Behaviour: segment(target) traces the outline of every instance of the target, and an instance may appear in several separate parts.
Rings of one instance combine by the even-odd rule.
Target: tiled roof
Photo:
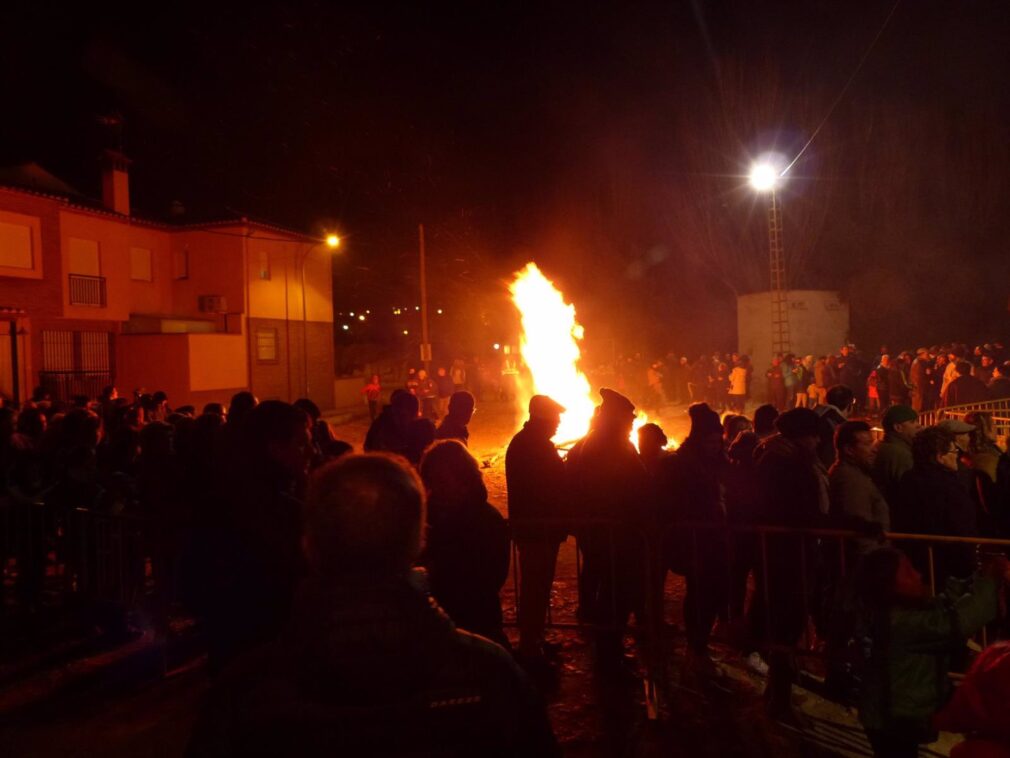
[[[184,218],[167,220],[134,215],[125,216],[109,209],[100,202],[81,193],[35,163],[26,163],[11,167],[0,167],[0,188],[12,191],[50,199],[69,207],[108,217],[132,224],[159,228],[169,231],[198,230],[213,227],[242,226],[282,234],[303,241],[318,241],[317,237],[270,222],[256,219],[235,211],[216,215],[201,221],[192,221]]]

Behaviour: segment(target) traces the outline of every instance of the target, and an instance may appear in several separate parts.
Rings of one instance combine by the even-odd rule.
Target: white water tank
[[[811,290],[792,290],[787,293],[789,320],[789,352],[799,356],[812,355],[817,356],[837,353],[849,336],[849,308],[834,291]],[[772,301],[770,292],[760,292],[739,296],[737,301],[738,339],[738,351],[751,357],[755,370],[755,383],[757,387],[763,386],[763,373],[770,364],[772,356]]]

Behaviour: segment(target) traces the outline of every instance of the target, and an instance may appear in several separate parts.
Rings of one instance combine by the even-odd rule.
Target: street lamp
[[[308,328],[307,313],[307,302],[305,276],[305,267],[308,258],[314,250],[323,245],[332,250],[336,250],[341,244],[341,238],[336,233],[328,233],[324,239],[308,248],[300,260],[300,276],[303,326],[303,372],[305,392],[304,397],[310,400],[310,385],[308,367],[308,347],[307,332]],[[345,324],[344,329],[349,329]]]
[[[782,240],[782,223],[781,212],[777,199],[776,190],[781,183],[784,172],[776,168],[771,162],[764,160],[756,163],[752,166],[748,178],[751,186],[756,192],[769,194],[768,222],[769,238],[770,289],[772,309],[772,354],[788,353],[790,348],[788,301],[785,262]]]

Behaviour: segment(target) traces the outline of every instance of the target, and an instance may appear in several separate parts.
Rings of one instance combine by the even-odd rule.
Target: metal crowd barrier
[[[963,420],[966,415],[971,412],[984,412],[992,414],[995,434],[1000,445],[1005,445],[1010,435],[1010,398],[989,400],[984,402],[944,407],[920,413],[920,420],[923,426],[934,425],[945,419],[952,419]]]
[[[828,659],[831,653],[815,646],[810,623],[816,614],[836,603],[838,585],[851,575],[854,542],[874,539],[856,531],[736,524],[684,523],[664,529],[601,519],[524,521],[523,526],[566,527],[575,540],[566,540],[561,549],[575,549],[575,581],[581,581],[583,572],[578,535],[589,529],[604,530],[608,533],[610,572],[615,575],[615,532],[633,533],[641,548],[638,558],[642,571],[641,593],[645,600],[643,618],[635,618],[636,644],[643,669],[647,711],[651,719],[660,712],[661,694],[672,686],[669,657],[665,653],[670,632],[665,617],[665,581],[667,569],[663,549],[673,535],[680,534],[679,545],[692,545],[684,576],[699,576],[699,534],[718,532],[726,553],[727,588],[731,588],[736,569],[738,541],[734,536],[753,535],[757,545],[748,568],[751,572],[744,609],[759,608],[763,616],[759,625],[763,636],[749,640],[757,651],[788,653],[797,657]],[[769,600],[769,580],[775,573],[769,571],[769,550],[782,546],[768,543],[793,537],[799,558],[796,568],[802,588],[798,598],[802,604],[803,628],[797,644],[785,646],[772,642],[772,604]],[[944,545],[968,545],[1010,555],[1009,539],[893,533],[880,534],[879,545],[924,545],[927,564],[925,579],[934,595],[937,589],[936,550]],[[584,620],[558,618],[548,603],[547,629],[610,630],[614,627]],[[506,617],[508,626],[517,624],[521,602],[520,589],[521,562],[514,541],[512,548],[512,588],[515,603]],[[828,598],[818,597],[819,582],[828,575],[836,582]],[[723,615],[729,625],[735,620],[728,590]],[[984,648],[988,644],[988,629],[982,629],[975,641]],[[835,561],[834,566],[824,566],[825,554]],[[827,603],[819,608],[810,607],[815,600]],[[555,582],[571,580],[572,576],[555,577]],[[617,625],[623,628],[623,619],[617,618]]]
[[[3,582],[0,586],[0,617],[16,628],[18,621],[43,620],[59,614],[87,613],[99,606],[118,606],[126,610],[136,608],[151,588],[151,567],[156,557],[156,548],[150,541],[149,520],[134,514],[109,514],[81,508],[55,508],[40,502],[20,502],[7,498],[0,501],[0,558]]]

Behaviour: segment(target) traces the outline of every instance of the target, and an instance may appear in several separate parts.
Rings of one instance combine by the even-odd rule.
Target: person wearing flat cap
[[[919,415],[912,407],[905,405],[894,405],[885,412],[882,418],[884,438],[876,443],[872,471],[872,477],[877,487],[892,508],[897,500],[901,479],[913,466],[912,443],[915,436],[920,430]]]
[[[602,400],[594,427],[578,447],[568,454],[566,466],[573,488],[574,506],[580,516],[608,520],[611,524],[580,529],[580,544],[584,557],[584,573],[597,579],[587,583],[583,599],[589,606],[581,614],[609,629],[597,634],[596,649],[599,664],[607,670],[623,659],[623,629],[632,610],[640,617],[644,604],[645,565],[641,539],[650,500],[646,470],[629,438],[635,417],[635,407],[624,395],[605,387],[600,392]]]
[[[569,514],[570,501],[564,464],[552,440],[557,431],[561,416],[567,409],[547,395],[534,395],[529,402],[529,418],[508,444],[505,459],[508,513],[513,539],[517,547],[520,571],[519,636],[518,660],[529,668],[548,667],[542,648],[546,616],[559,547],[568,536],[563,521]],[[562,522],[546,525],[534,523],[544,519]]]

